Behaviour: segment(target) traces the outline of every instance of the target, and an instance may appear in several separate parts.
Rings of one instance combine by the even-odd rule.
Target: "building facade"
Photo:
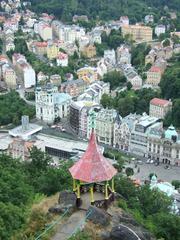
[[[163,131],[151,130],[148,136],[148,144],[147,149],[148,157],[153,160],[161,163],[175,165],[180,166],[180,136],[174,127],[172,125],[165,131]]]
[[[151,85],[154,86],[158,86],[158,83],[159,85],[161,79],[162,73],[160,68],[156,66],[152,66],[148,72],[147,73],[147,78],[146,83]]]
[[[149,115],[153,117],[156,117],[160,119],[164,119],[168,112],[172,111],[172,102],[167,100],[157,98],[153,98],[150,102],[150,106]]]
[[[132,37],[132,39],[137,42],[150,41],[152,41],[152,29],[151,27],[136,25],[131,25],[127,26],[122,26],[122,33],[123,37],[127,35],[133,36]]]
[[[69,107],[71,103],[71,96],[67,94],[58,92],[58,88],[49,84],[45,87],[42,88],[37,86],[35,94],[36,100],[36,118],[48,123],[51,124],[57,119],[60,118],[60,119],[68,116],[69,114]]]

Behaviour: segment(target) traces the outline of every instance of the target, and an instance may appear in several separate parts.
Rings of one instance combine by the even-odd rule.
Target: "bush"
[[[173,187],[174,185],[176,190],[177,189],[180,188],[180,180],[173,180],[172,183]]]

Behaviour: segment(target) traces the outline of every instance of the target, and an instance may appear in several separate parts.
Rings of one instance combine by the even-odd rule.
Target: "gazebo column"
[[[108,191],[108,185],[109,185],[108,181],[106,181],[105,186],[105,208],[108,208],[108,198],[109,200]]]
[[[90,186],[90,190],[91,200],[91,205],[95,204],[94,203],[94,186],[92,186],[94,185]]]
[[[73,192],[76,192],[76,181],[77,180],[73,179]]]
[[[111,185],[112,193],[113,201],[115,197],[115,193],[114,180],[114,176],[111,181]]]
[[[81,199],[80,196],[81,198],[80,193],[80,184],[78,181],[77,188],[77,206],[78,208],[81,204]]]

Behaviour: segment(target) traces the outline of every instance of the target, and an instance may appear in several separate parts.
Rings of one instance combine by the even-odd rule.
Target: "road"
[[[28,101],[25,97],[25,89],[24,88],[21,88],[16,90],[19,94],[20,96],[28,105],[35,106],[35,102],[33,101]]]

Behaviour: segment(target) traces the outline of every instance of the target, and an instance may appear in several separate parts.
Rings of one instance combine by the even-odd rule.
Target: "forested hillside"
[[[83,14],[87,15],[90,19],[101,19],[103,20],[116,19],[123,15],[128,15],[131,21],[133,22],[137,21],[141,21],[143,17],[147,14],[154,13],[158,16],[162,16],[162,12],[164,11],[164,6],[168,6],[171,9],[179,10],[180,8],[179,0],[170,0],[172,1],[166,0],[87,0],[65,0],[67,1],[61,0],[30,0],[32,4],[32,9],[38,12],[47,12],[55,14],[59,18],[63,20],[71,20],[74,14]]]

